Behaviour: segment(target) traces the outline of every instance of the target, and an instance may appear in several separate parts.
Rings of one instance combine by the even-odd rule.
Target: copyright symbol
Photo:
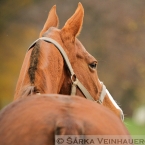
[[[60,138],[59,138],[55,141],[59,144],[62,144],[64,141],[64,139]]]

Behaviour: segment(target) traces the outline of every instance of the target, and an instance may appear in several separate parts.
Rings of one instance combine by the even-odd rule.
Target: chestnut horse
[[[58,17],[56,13],[56,6],[53,6],[49,13],[48,17],[44,26],[40,34],[40,38],[33,43],[29,48],[27,52],[21,69],[19,78],[17,83],[14,100],[15,100],[29,96],[33,94],[52,94],[77,95],[97,102],[109,108],[118,116],[123,120],[124,115],[121,109],[116,103],[106,88],[103,84],[99,79],[97,73],[97,60],[93,56],[89,54],[79,40],[76,38],[79,34],[81,30],[83,22],[84,12],[83,6],[80,2],[74,14],[67,21],[62,29],[57,29],[59,22]]]
[[[107,108],[92,101],[76,96],[71,96],[55,94],[50,95],[48,94],[44,94],[40,95],[32,95],[31,97],[23,98],[13,102],[3,109],[0,113],[0,144],[3,145],[55,145],[55,135],[84,135],[82,136],[89,135],[117,135],[120,139],[122,136],[127,136],[129,138],[128,132],[122,122],[112,111]]]

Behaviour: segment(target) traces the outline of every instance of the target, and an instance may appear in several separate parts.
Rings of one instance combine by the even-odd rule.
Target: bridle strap
[[[57,42],[53,39],[45,37],[42,37],[38,39],[33,43],[32,43],[28,49],[29,50],[35,45],[38,40],[42,40],[53,44],[55,45],[62,55],[64,59],[71,74],[71,76],[75,75],[75,74],[73,70],[69,60],[64,50],[58,42]]]
[[[71,95],[76,95],[76,87],[78,87],[84,95],[85,97],[86,95],[86,98],[90,100],[95,101],[94,99],[87,90],[77,78],[76,77],[76,82],[75,80],[72,84],[71,93]]]
[[[38,40],[41,40],[54,44],[58,50],[59,50],[63,57],[69,70],[71,74],[72,85],[71,91],[71,95],[76,95],[76,88],[78,87],[82,93],[83,93],[86,98],[90,100],[95,101],[93,97],[91,95],[87,90],[77,78],[75,74],[68,58],[65,51],[64,50],[60,44],[54,40],[55,39],[44,37],[42,37],[36,40],[36,41],[32,43],[28,49],[28,51],[35,45]],[[105,88],[107,88],[103,85],[101,86],[103,86],[101,94],[99,100],[96,101],[101,104],[102,104],[104,98],[106,94]],[[72,78],[75,76],[76,77],[74,81]]]
[[[105,96],[106,96],[107,92],[106,91],[106,86],[102,83],[104,82],[100,82],[102,85],[102,90],[100,96],[100,98],[96,101],[100,104],[102,104]]]

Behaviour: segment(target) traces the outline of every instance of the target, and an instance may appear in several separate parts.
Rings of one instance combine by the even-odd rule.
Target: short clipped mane
[[[30,58],[30,65],[28,70],[28,74],[30,79],[30,83],[33,85],[35,81],[35,71],[37,70],[38,62],[39,54],[40,50],[39,47],[40,49],[39,40],[35,45],[32,51]]]

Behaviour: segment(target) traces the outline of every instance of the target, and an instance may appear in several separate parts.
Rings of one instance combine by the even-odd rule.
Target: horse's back
[[[0,143],[4,145],[13,144],[17,145],[18,144],[25,145],[29,144],[33,145],[46,144],[54,144],[54,135],[105,135],[127,135],[128,133],[122,122],[120,120],[116,115],[108,109],[98,104],[80,97],[75,96],[51,95],[41,95],[39,96],[33,96],[29,98],[21,99],[12,103],[3,109],[0,114]]]

